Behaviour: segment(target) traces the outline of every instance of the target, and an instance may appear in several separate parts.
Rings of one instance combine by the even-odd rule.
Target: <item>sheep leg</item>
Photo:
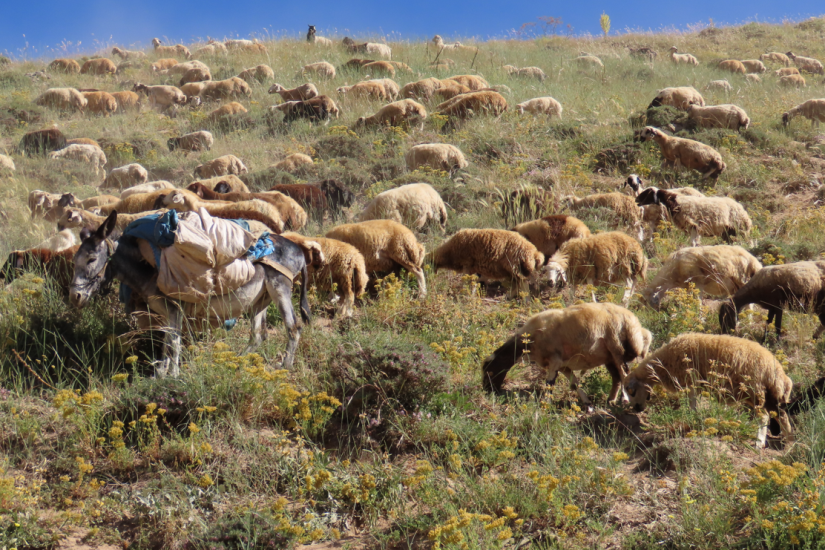
[[[626,278],[626,287],[623,299],[623,303],[625,306],[629,303],[632,296],[635,290],[635,280],[631,277]]]
[[[692,411],[697,409],[697,392],[695,388],[691,387],[688,391],[689,405]]]
[[[757,433],[756,447],[759,449],[765,448],[770,419],[769,413],[764,409],[760,409],[759,418],[759,427]]]
[[[691,246],[694,247],[698,246],[700,241],[700,235],[698,230],[696,227],[692,227],[690,232],[691,242]]]
[[[335,315],[340,317],[347,318],[352,317],[354,308],[354,293],[350,291],[351,292],[346,293],[342,301],[341,305]]]
[[[413,273],[417,280],[419,288],[419,294],[420,298],[425,298],[427,294],[426,280],[422,269],[415,266],[406,267],[409,271]]]

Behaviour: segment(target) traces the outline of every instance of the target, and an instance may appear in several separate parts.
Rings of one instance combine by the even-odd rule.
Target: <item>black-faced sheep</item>
[[[367,272],[372,279],[374,274],[384,274],[405,269],[414,275],[418,281],[419,293],[422,298],[427,294],[426,281],[422,267],[426,250],[417,240],[413,232],[400,223],[389,220],[373,220],[364,222],[341,225],[327,232],[326,237],[346,242],[358,249],[364,257]]]
[[[748,304],[756,304],[768,310],[767,326],[775,322],[776,335],[781,336],[783,310],[814,314],[818,316],[821,323],[812,337],[817,339],[825,329],[825,265],[823,261],[804,261],[780,265],[763,267],[742,287],[734,294],[730,301],[722,305],[719,314],[719,323],[723,332],[730,332],[736,328],[738,321],[738,313]]]
[[[741,108],[732,104],[724,104],[713,106],[706,106],[690,105],[687,110],[689,118],[695,122],[699,127],[706,128],[722,128],[735,130],[741,132],[742,129],[747,129],[750,124],[750,120],[746,112]]]
[[[672,192],[651,187],[642,191],[636,199],[637,205],[659,204],[666,207],[672,219],[675,226],[691,236],[691,246],[698,246],[701,236],[714,236],[721,237],[729,243],[732,237],[740,233],[749,234],[752,228],[752,221],[743,206],[734,200],[726,197],[711,197],[678,195]]]
[[[628,363],[647,354],[652,338],[651,333],[642,327],[638,319],[631,311],[614,304],[605,303],[601,304],[581,304],[562,309],[551,309],[533,316],[508,340],[483,362],[483,389],[500,393],[508,371],[524,353],[529,353],[529,357],[544,373],[548,383],[554,384],[558,373],[562,372],[570,381],[572,390],[577,390],[580,401],[590,408],[591,400],[578,385],[576,373],[593,369],[604,365],[612,379],[612,387],[607,400],[615,401],[619,395]]]
[[[757,411],[760,421],[756,444],[758,448],[764,447],[771,413],[777,416],[785,436],[790,439],[792,429],[784,407],[789,401],[793,383],[771,352],[754,342],[739,338],[726,336],[687,333],[678,336],[645,358],[625,379],[625,388],[636,411],[643,411],[653,386],[659,384],[669,393],[690,389],[691,405],[695,406],[696,385],[700,384],[723,390],[728,399],[745,403]]]
[[[648,262],[640,243],[624,233],[616,231],[592,235],[583,238],[568,240],[548,260],[545,269],[548,278],[554,286],[560,281],[568,281],[573,287],[584,282],[590,285],[611,285],[624,282],[625,288],[623,300],[626,305],[632,296],[638,278],[645,280]]]
[[[588,227],[580,220],[572,216],[564,215],[551,215],[535,220],[525,222],[515,226],[512,230],[517,232],[530,242],[548,259],[568,240],[590,237],[591,233]]]
[[[693,140],[666,135],[661,130],[648,126],[641,133],[641,138],[648,141],[655,141],[661,150],[665,165],[680,168],[694,169],[702,173],[703,179],[716,179],[727,167],[718,151],[707,145]]]
[[[307,36],[307,42],[313,43],[318,45],[331,47],[334,43],[329,38],[321,37],[316,35],[316,29],[314,25],[309,25]]]
[[[705,100],[695,88],[688,86],[686,87],[676,87],[666,88],[658,91],[656,96],[648,107],[648,109],[661,106],[672,106],[685,111],[691,105],[705,106]]]
[[[811,99],[800,104],[786,112],[782,116],[782,124],[787,127],[791,120],[797,116],[802,116],[810,120],[812,128],[818,125],[825,120],[825,99]]]
[[[537,250],[534,245],[517,233],[498,229],[462,229],[435,250],[433,254],[433,261],[435,272],[443,268],[463,274],[478,275],[483,283],[499,282],[509,287],[509,295],[512,299],[525,290],[527,283],[535,282],[545,259],[543,254]]]
[[[420,231],[431,223],[436,224],[443,232],[446,228],[447,216],[446,206],[438,193],[431,185],[424,183],[412,183],[382,192],[373,198],[364,208],[358,218],[358,222],[379,219],[389,219],[403,224],[415,230]]]
[[[685,64],[697,66],[699,65],[697,58],[690,54],[679,54],[677,46],[674,46],[669,49],[669,57],[671,61],[675,64]]]
[[[658,310],[662,299],[669,290],[676,288],[688,288],[691,283],[699,290],[708,295],[719,298],[725,298],[735,293],[749,281],[762,267],[761,263],[744,249],[738,246],[718,245],[683,248],[669,255],[651,282],[642,292],[646,302],[654,309]]]
[[[314,262],[306,262],[312,282],[320,290],[329,292],[331,301],[340,300],[340,304],[336,312],[336,316],[345,318],[353,316],[354,300],[366,292],[369,279],[364,258],[357,248],[349,244],[339,240],[320,237],[307,237],[296,233],[288,232],[281,235],[294,242],[299,243],[310,241],[318,243],[325,259],[320,267]]]
[[[465,168],[469,165],[460,149],[454,145],[438,143],[439,144],[422,144],[413,146],[404,156],[407,170],[413,171],[423,166],[425,166],[452,174],[457,171]]]
[[[641,206],[642,214],[642,222],[650,225],[650,233],[651,237],[660,222],[670,220],[670,216],[666,207],[659,204],[649,204]],[[631,174],[624,182],[623,187],[629,187],[634,197],[638,197],[644,189],[641,178],[635,174]],[[705,197],[705,195],[699,191],[690,187],[672,188],[667,190],[678,195]],[[644,241],[644,236],[640,236],[640,240]]]
[[[373,115],[368,117],[361,117],[355,122],[355,127],[367,127],[387,125],[392,126],[397,126],[403,123],[415,120],[420,122],[423,128],[423,122],[428,116],[426,109],[424,106],[411,99],[404,99],[386,105]]]
[[[167,142],[167,146],[170,151],[180,150],[186,152],[210,150],[214,142],[213,134],[207,131],[197,131],[174,138],[170,138]]]

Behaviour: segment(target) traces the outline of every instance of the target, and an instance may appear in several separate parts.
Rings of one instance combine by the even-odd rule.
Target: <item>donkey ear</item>
[[[111,235],[115,228],[117,219],[117,211],[113,210],[112,212],[95,232],[93,236],[101,241],[106,239]]]

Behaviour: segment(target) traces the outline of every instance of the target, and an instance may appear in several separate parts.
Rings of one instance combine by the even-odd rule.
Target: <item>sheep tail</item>
[[[517,334],[508,340],[490,356],[485,360],[482,366],[483,376],[482,382],[484,390],[490,392],[501,393],[504,380],[508,371],[524,353],[527,347],[527,339],[525,335]]]
[[[305,262],[301,269],[301,275],[302,279],[300,297],[300,311],[302,319],[306,325],[311,322],[311,315],[310,308],[307,296],[307,291],[309,284],[309,277],[306,262]]]

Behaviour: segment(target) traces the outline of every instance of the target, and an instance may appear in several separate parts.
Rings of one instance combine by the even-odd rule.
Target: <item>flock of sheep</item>
[[[111,212],[117,211],[117,231],[141,216],[166,210],[191,211],[205,208],[213,217],[248,219],[252,233],[275,232],[303,247],[315,284],[339,302],[337,316],[348,317],[376,274],[406,270],[416,278],[420,295],[426,296],[425,259],[436,269],[476,275],[485,283],[501,282],[514,298],[535,288],[542,278],[552,284],[625,285],[624,304],[628,303],[639,279],[645,281],[648,261],[641,244],[660,220],[668,220],[691,237],[691,247],[673,252],[641,293],[646,304],[658,310],[667,290],[693,285],[709,296],[726,299],[718,314],[723,331],[735,329],[738,311],[752,303],[767,308],[779,334],[784,309],[817,313],[822,323],[815,336],[825,330],[825,262],[804,262],[765,267],[743,248],[729,243],[736,236],[748,237],[753,225],[746,209],[732,198],[706,196],[693,188],[669,189],[648,188],[633,174],[623,184],[631,191],[562,198],[569,212],[520,223],[511,229],[462,229],[428,255],[414,233],[430,226],[445,230],[448,211],[438,192],[427,183],[410,183],[378,194],[359,211],[354,222],[337,226],[319,238],[299,234],[310,217],[336,213],[354,204],[355,196],[333,179],[310,185],[277,185],[264,192],[251,192],[244,180],[249,169],[234,155],[221,156],[195,168],[196,181],[183,190],[167,181],[150,181],[147,169],[135,163],[106,171],[107,159],[100,145],[88,138],[67,139],[57,128],[26,133],[18,148],[22,154],[46,154],[54,162],[73,160],[88,163],[110,193],[82,200],[74,195],[32,191],[28,198],[31,215],[57,224],[58,233],[31,250],[13,252],[3,272],[7,279],[15,268],[45,267],[64,288],[69,283],[76,244],[73,230],[94,231]],[[546,311],[533,317],[484,363],[484,387],[501,392],[507,371],[525,351],[554,381],[559,371],[566,375],[584,403],[591,403],[579,386],[576,373],[604,365],[614,379],[610,400],[620,397],[641,409],[656,382],[671,391],[709,380],[713,369],[722,369],[732,398],[746,402],[761,412],[757,445],[764,446],[769,413],[778,414],[785,435],[790,437],[790,425],[783,408],[793,385],[771,353],[756,343],[730,336],[683,334],[650,354],[651,335],[631,311],[617,305],[593,303]],[[273,70],[261,64],[226,80],[213,81],[209,67],[194,58],[238,49],[259,52],[265,45],[247,40],[212,41],[192,54],[183,44],[167,46],[154,38],[155,73],[180,75],[179,87],[136,83],[131,91],[109,92],[93,89],[56,88],[45,91],[35,103],[63,111],[84,111],[107,116],[148,106],[173,117],[177,109],[225,100],[206,117],[211,121],[228,120],[247,112],[241,101],[250,95],[250,84],[274,80]],[[433,111],[447,118],[448,131],[469,117],[498,116],[508,109],[504,86],[492,86],[480,75],[427,78],[399,86],[392,78],[413,72],[407,65],[392,60],[392,50],[385,44],[357,43],[347,38],[342,45],[352,52],[380,59],[350,59],[345,68],[366,68],[370,75],[384,76],[336,89],[340,96],[366,97],[389,102],[373,115],[354,120],[354,128],[422,123],[429,115],[422,102],[440,101]],[[699,127],[743,130],[751,124],[747,112],[735,105],[709,106],[692,86],[661,89],[650,105],[683,109]],[[699,171],[703,178],[717,178],[727,167],[720,153],[710,146],[647,126],[638,136],[658,144],[665,165]],[[342,113],[335,101],[309,82],[291,89],[274,82],[268,91],[284,100],[270,109],[283,114],[285,124],[300,119],[326,122]],[[758,80],[765,61],[784,65],[778,72],[783,83],[805,85],[800,71],[822,74],[822,63],[790,53],[767,53],[758,60],[724,60],[719,67]],[[429,167],[451,173],[469,165],[462,151],[450,144],[431,143],[412,146],[404,156],[408,170]],[[56,59],[48,70],[95,75],[114,74],[146,57],[145,52],[113,49],[121,64],[100,57],[79,65],[74,59]],[[616,230],[592,235],[585,223],[569,214],[592,207],[611,208],[618,221]],[[209,151],[216,141],[209,131],[199,130],[167,140],[169,151]],[[518,113],[561,118],[563,106],[552,97],[537,97],[515,105]],[[781,115],[785,124],[802,115],[816,124],[825,119],[825,98],[805,102]],[[502,207],[538,212],[537,205],[556,197],[514,191]],[[321,80],[334,77],[336,68],[325,61],[304,66],[298,74]],[[295,153],[275,166],[288,172],[313,161],[309,156]],[[505,66],[512,77],[545,79],[541,68]],[[583,53],[576,61],[581,68],[603,68],[599,57]],[[698,64],[696,58],[671,48],[672,63]],[[319,47],[334,46],[311,27],[306,39]],[[701,237],[720,237],[730,244],[699,247]],[[447,44],[437,35],[433,41],[440,51],[463,48],[462,43]],[[0,154],[0,166],[14,171],[13,159]],[[641,48],[631,53],[652,58],[657,52]],[[637,358],[642,361],[630,372],[628,364]],[[447,58],[434,64],[450,67]]]

